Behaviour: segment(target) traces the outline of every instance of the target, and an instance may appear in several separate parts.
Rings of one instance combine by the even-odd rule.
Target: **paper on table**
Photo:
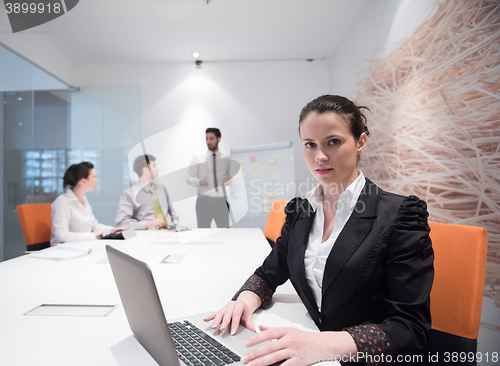
[[[85,305],[63,304],[43,304],[23,314],[26,315],[59,316],[91,316],[104,317],[108,315],[112,311],[116,308],[116,305]]]
[[[174,263],[174,264],[182,262],[182,261],[186,255],[187,254],[170,254],[166,256],[160,263]]]
[[[31,253],[30,258],[46,259],[58,261],[63,260],[76,258],[91,254],[92,250],[90,247],[82,245],[65,243],[67,244],[58,244],[57,246],[53,247],[40,251]]]

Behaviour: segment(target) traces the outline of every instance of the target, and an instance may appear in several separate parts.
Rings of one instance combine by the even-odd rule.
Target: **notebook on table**
[[[129,230],[125,230],[114,232],[116,233],[111,233],[107,235],[99,237],[98,239],[107,240],[127,240],[137,235],[134,229],[127,229]]]
[[[241,357],[253,348],[247,348],[244,344],[254,333],[240,326],[236,335],[230,336],[228,328],[223,332],[211,329],[211,324],[203,321],[206,314],[201,314],[188,317],[178,321],[167,323],[152,274],[148,265],[106,244],[107,254],[124,309],[130,326],[137,340],[161,366],[167,365],[206,366],[238,365],[243,364]]]

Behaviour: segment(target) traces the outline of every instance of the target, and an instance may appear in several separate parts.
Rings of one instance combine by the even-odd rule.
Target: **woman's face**
[[[94,169],[91,169],[87,178],[82,178],[81,182],[83,183],[87,191],[91,191],[95,190],[98,180],[96,176],[95,171]]]
[[[367,136],[363,133],[359,139],[355,139],[350,130],[348,123],[345,122],[342,117],[332,112],[320,114],[311,111],[302,121],[300,127],[300,133],[303,145],[303,152],[306,163],[312,175],[322,184],[338,184],[341,192],[357,178],[357,165],[358,157],[362,152],[366,144]]]

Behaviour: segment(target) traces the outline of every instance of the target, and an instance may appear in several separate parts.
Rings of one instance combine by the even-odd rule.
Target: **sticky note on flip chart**
[[[269,155],[269,163],[273,163],[276,162],[276,155],[277,154],[273,153]]]
[[[256,163],[251,163],[250,165],[250,169],[255,170],[256,168]]]
[[[280,177],[280,172],[279,170],[275,170],[272,175],[272,180],[275,181],[279,181]]]
[[[261,201],[261,211],[264,212],[270,212],[272,205],[273,201],[271,199],[267,198],[262,198]]]
[[[252,156],[248,159],[252,162],[255,162],[257,160],[256,156]]]
[[[259,176],[257,171],[252,171],[252,173],[251,177],[254,179],[258,177]]]
[[[261,170],[266,170],[268,166],[268,164],[264,162],[262,163],[261,164]]]

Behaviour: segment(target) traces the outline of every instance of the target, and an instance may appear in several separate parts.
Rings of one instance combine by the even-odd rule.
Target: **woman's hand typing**
[[[225,330],[231,324],[230,332],[232,336],[235,334],[240,324],[251,331],[256,332],[252,321],[253,313],[261,306],[261,299],[254,293],[250,291],[243,291],[238,297],[236,301],[231,301],[223,308],[211,314],[203,320],[207,322],[213,320],[212,328],[215,329],[220,326],[221,331]]]
[[[322,361],[334,361],[339,359],[338,357],[345,355],[355,355],[357,351],[357,347],[353,339],[349,333],[344,331],[332,332],[308,332],[299,330],[295,328],[275,328],[260,326],[261,333],[260,333],[248,339],[246,343],[246,347],[251,347],[264,342],[268,342],[258,348],[244,355],[243,361],[253,366],[263,366],[270,365],[282,360],[287,360],[281,365],[288,366],[294,364],[308,365]],[[266,341],[275,340],[272,342]]]

